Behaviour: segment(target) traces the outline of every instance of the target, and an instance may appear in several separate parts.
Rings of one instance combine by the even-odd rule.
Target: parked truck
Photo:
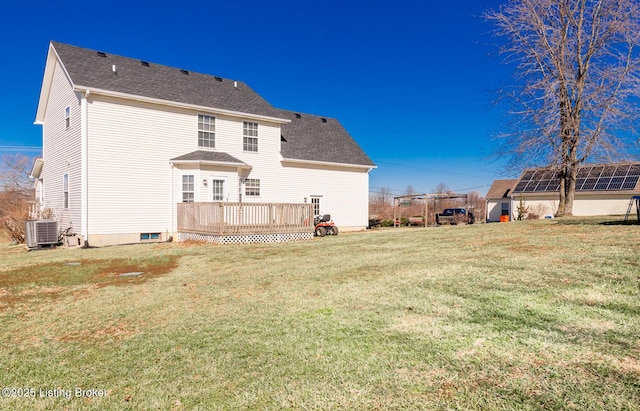
[[[473,213],[469,211],[464,208],[445,208],[442,213],[436,214],[436,221],[438,225],[447,224],[455,225],[460,223],[465,224],[473,224],[475,221],[475,217]]]

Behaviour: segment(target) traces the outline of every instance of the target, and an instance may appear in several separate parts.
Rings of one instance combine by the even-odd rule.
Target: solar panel
[[[607,190],[608,187],[611,181],[611,177],[600,177],[602,178],[598,179],[595,185],[594,190]]]
[[[619,176],[623,177],[627,175],[630,165],[625,165],[623,166],[618,166],[615,171],[614,176],[619,177]]]
[[[630,190],[634,189],[638,182],[639,176],[628,176],[630,177],[626,177],[624,182],[622,186],[622,190]]]
[[[589,174],[589,177],[596,178],[600,177],[604,169],[604,167],[599,166],[595,166],[594,168],[593,166]]]
[[[624,177],[613,177],[611,180],[611,182],[608,188],[610,190],[619,190],[621,189],[625,179]]]
[[[589,174],[591,170],[591,167],[589,167],[585,166],[585,167],[579,169],[577,175],[578,178],[586,178]]]
[[[613,176],[616,169],[616,167],[605,167],[601,175],[603,177],[609,177]]]
[[[581,188],[581,191],[589,190],[589,191],[594,189],[598,181],[598,178],[587,178],[585,181],[585,182]]]
[[[526,187],[527,183],[528,182],[522,181],[520,181],[517,185],[515,189],[514,188],[514,192],[523,192],[525,187]]]
[[[640,163],[635,164],[613,165],[588,165],[582,166],[578,169],[576,183],[576,191],[594,191],[631,190],[635,188],[640,178]],[[558,192],[560,184],[557,174],[550,169],[538,169],[534,170],[526,170],[513,192]]]

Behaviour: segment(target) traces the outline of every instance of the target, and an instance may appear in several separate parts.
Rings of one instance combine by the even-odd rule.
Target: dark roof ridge
[[[215,75],[178,67],[156,62],[151,60],[134,58],[123,55],[90,48],[86,48],[67,43],[55,41],[50,42],[55,46],[57,45],[65,47],[71,47],[95,52],[97,56],[100,53],[104,53],[106,58],[114,57],[127,60],[139,64],[143,62],[147,63],[151,66],[157,66],[179,71],[184,70],[191,74],[221,78],[224,81],[235,81],[239,84],[247,84],[242,81],[219,76]]]

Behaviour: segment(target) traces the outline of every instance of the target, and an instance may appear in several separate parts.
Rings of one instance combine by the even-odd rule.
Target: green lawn
[[[293,243],[225,246],[179,243],[27,252],[19,246],[0,245],[0,388],[16,388],[2,393],[0,409],[385,409],[532,409],[623,410],[640,409],[640,225],[600,224],[607,219],[559,220],[432,228],[383,229]],[[144,272],[139,277],[117,277],[132,270]],[[16,397],[25,390],[36,397]],[[76,388],[90,391],[76,397]]]

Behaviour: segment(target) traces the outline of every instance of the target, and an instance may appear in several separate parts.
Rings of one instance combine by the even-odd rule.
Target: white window
[[[212,201],[217,202],[225,201],[224,200],[224,186],[225,180],[216,179],[212,179],[211,181],[212,193]]]
[[[65,125],[66,129],[69,129],[70,127],[70,108],[68,105],[65,109]]]
[[[63,206],[64,210],[69,208],[69,175],[64,173],[63,178]]]
[[[194,175],[182,175],[182,202],[194,202]]]
[[[245,181],[245,195],[248,196],[260,196],[260,180],[258,179],[249,179],[248,177]]]
[[[258,152],[258,123],[248,122],[243,122],[243,150],[247,151]]]
[[[36,196],[36,201],[39,205],[43,205],[44,203],[44,179],[40,178],[38,181]]]
[[[212,116],[199,114],[198,117],[198,147],[204,147],[215,148],[215,117]]]

